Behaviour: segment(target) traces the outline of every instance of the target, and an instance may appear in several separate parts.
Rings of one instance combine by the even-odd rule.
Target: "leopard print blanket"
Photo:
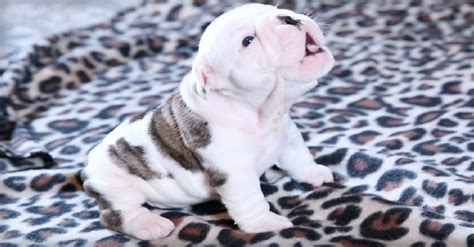
[[[245,1],[185,1],[181,3],[145,0],[138,6],[123,10],[109,21],[49,37],[48,45],[33,46],[26,56],[11,60],[0,80],[0,246],[50,245],[73,246],[133,246],[206,244],[240,246],[249,244],[279,246],[474,246],[474,103],[472,25],[474,21],[473,6],[466,1],[431,1],[427,0],[367,1],[323,0],[315,1],[284,1],[279,6],[315,16],[323,24],[329,45],[338,61],[332,72],[321,80],[322,85],[311,91],[292,108],[291,113],[318,163],[329,166],[337,181],[315,189],[296,182],[274,167],[261,177],[261,186],[272,210],[291,219],[295,226],[281,231],[250,234],[238,230],[220,202],[212,201],[187,208],[163,210],[150,208],[156,213],[171,219],[178,226],[171,236],[155,242],[143,242],[101,227],[97,203],[83,191],[79,174],[88,151],[116,125],[131,115],[156,106],[176,90],[181,77],[188,71],[201,32],[214,17]]]

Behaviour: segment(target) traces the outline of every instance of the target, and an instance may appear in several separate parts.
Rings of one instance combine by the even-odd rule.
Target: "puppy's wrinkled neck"
[[[206,92],[206,97],[199,96],[194,89],[195,86],[191,75],[187,75],[183,80],[180,86],[180,92],[184,101],[188,106],[192,110],[203,117],[210,122],[232,128],[240,128],[252,131],[264,131],[269,128],[276,121],[280,121],[290,108],[285,101],[284,90],[284,86],[283,82],[277,82],[269,95],[263,101],[260,106],[256,106],[224,95],[217,91]]]

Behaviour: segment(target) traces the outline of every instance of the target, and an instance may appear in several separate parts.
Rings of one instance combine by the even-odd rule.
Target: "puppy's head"
[[[274,6],[258,4],[247,4],[232,10],[220,16],[208,26],[202,36],[199,46],[199,50],[193,65],[193,74],[196,81],[197,91],[201,93],[210,90],[218,91],[225,95],[237,98],[259,106],[268,96],[274,87],[277,80],[284,81],[286,89],[301,87],[316,80],[327,73],[333,67],[334,59],[330,51],[325,45],[324,37],[317,23],[308,17],[288,10],[278,9]]]

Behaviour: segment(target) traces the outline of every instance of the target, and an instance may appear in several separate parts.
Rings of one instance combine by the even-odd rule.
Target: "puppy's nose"
[[[287,16],[278,16],[278,18],[283,24],[292,25],[297,26],[295,27],[299,27],[303,24],[302,23],[300,20],[294,19],[292,17],[285,15]]]

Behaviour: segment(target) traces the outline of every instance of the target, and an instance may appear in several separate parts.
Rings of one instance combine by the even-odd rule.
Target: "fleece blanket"
[[[168,238],[150,242],[143,242],[104,228],[100,224],[97,203],[83,191],[79,174],[89,150],[120,122],[133,114],[155,107],[176,90],[182,76],[188,72],[201,33],[208,23],[221,13],[246,1],[209,1],[201,0],[177,2],[156,0],[143,2],[138,6],[121,11],[109,21],[51,36],[47,45],[36,45],[24,56],[11,60],[3,71],[0,83],[0,246],[48,245],[75,246],[136,246],[206,244],[218,245],[325,246],[474,246],[474,149],[473,14],[473,7],[466,1],[347,1],[343,0],[283,1],[279,6],[311,15],[321,23],[337,62],[332,72],[292,108],[291,112],[317,162],[327,166],[333,171],[336,181],[317,188],[295,182],[278,169],[272,168],[261,177],[261,186],[272,210],[291,219],[295,226],[281,231],[250,234],[239,231],[221,203],[213,201],[185,208],[165,210],[150,208],[156,213],[171,219],[178,227]]]

